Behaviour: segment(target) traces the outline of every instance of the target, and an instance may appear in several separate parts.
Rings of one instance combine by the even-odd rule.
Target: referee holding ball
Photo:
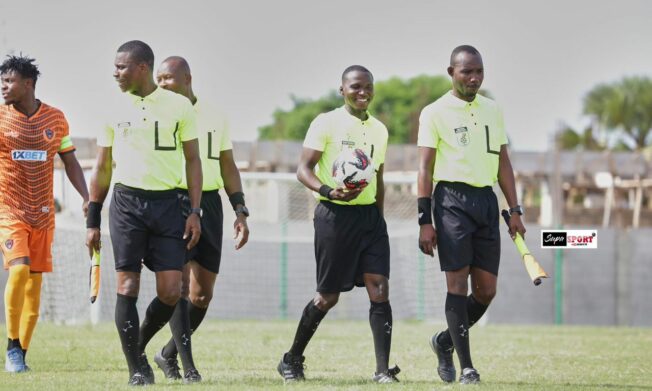
[[[352,65],[343,72],[340,93],[344,99],[344,106],[318,116],[311,124],[306,135],[297,173],[300,182],[315,192],[319,201],[314,216],[317,281],[317,293],[304,309],[290,350],[284,354],[277,368],[284,381],[304,380],[303,366],[304,358],[303,353],[319,324],[329,310],[337,304],[340,293],[351,290],[355,286],[365,286],[370,299],[369,319],[373,337],[376,357],[376,372],[371,379],[378,383],[396,383],[397,367],[389,369],[388,364],[392,332],[392,311],[388,300],[389,258],[389,239],[383,213],[384,190],[383,165],[387,147],[388,131],[383,124],[368,113],[367,109],[374,95],[373,76],[369,70],[359,65]],[[375,165],[376,175],[367,186],[348,190],[330,187],[335,185],[331,171],[333,163],[339,154],[349,148],[363,150]]]

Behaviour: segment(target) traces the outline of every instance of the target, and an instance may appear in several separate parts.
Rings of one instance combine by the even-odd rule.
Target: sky
[[[485,70],[484,88],[503,106],[508,134],[515,151],[543,151],[550,147],[553,133],[565,122],[578,129],[590,121],[582,113],[582,99],[596,84],[613,82],[632,75],[652,76],[652,53],[650,49],[652,2],[643,0],[565,1],[554,0],[538,1],[502,0],[461,2],[432,0],[355,0],[201,1],[197,0],[65,1],[0,1],[0,53],[22,53],[37,59],[42,75],[37,84],[37,97],[63,110],[71,126],[72,136],[93,137],[100,129],[104,103],[112,100],[107,98],[120,92],[112,76],[116,48],[126,41],[137,39],[147,42],[154,49],[156,66],[169,55],[184,55],[192,68],[194,89],[199,99],[212,100],[230,117],[233,140],[255,140],[258,127],[270,124],[275,109],[291,109],[291,96],[316,99],[339,87],[341,71],[351,64],[362,64],[372,71],[377,81],[393,77],[410,78],[421,74],[445,75],[451,50],[461,44],[472,44],[482,53]]]

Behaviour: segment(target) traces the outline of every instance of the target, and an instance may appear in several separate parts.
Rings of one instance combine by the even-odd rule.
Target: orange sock
[[[20,321],[24,303],[26,285],[30,277],[30,265],[17,264],[9,267],[9,275],[5,290],[5,315],[7,331],[7,337],[12,340],[19,339]]]
[[[42,277],[42,273],[30,273],[30,277],[25,288],[25,296],[20,322],[20,340],[22,349],[27,350],[29,346],[31,339],[39,317]]]

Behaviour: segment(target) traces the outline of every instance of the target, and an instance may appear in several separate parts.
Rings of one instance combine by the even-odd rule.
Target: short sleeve
[[[509,144],[505,128],[504,117],[504,115],[502,109],[498,108],[497,110],[498,122],[498,126],[500,130],[500,135],[499,133],[500,141],[500,145],[504,145]]]
[[[372,158],[376,167],[378,167],[385,162],[386,155],[388,144],[388,131],[386,127],[380,122],[380,129],[382,130],[381,135],[381,139],[378,150],[374,151],[374,155]]]
[[[62,135],[61,141],[58,153],[64,153],[76,150],[75,149],[74,145],[71,138],[69,134],[69,126],[67,121],[63,115],[61,119]]]
[[[193,140],[198,138],[198,135],[196,119],[196,115],[190,101],[184,98],[182,115],[180,119],[180,123],[179,136],[182,142]]]
[[[228,119],[224,118],[223,117],[222,123],[223,121],[223,129],[220,148],[220,151],[228,150],[233,149],[233,147],[230,135],[230,125]]]
[[[114,140],[114,125],[109,123],[105,123],[104,127],[99,133],[97,139],[97,145],[100,147],[112,147]]]
[[[320,114],[313,120],[306,134],[303,145],[304,147],[323,152],[325,149],[328,139],[328,122],[323,114]]]
[[[430,110],[426,106],[422,111],[419,118],[419,127],[418,132],[417,145],[421,147],[437,148],[439,138],[434,118]]]

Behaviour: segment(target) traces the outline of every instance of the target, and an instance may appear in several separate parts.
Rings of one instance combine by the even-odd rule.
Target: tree
[[[582,132],[575,131],[574,129],[567,125],[557,134],[556,139],[558,147],[563,150],[572,150],[581,149],[589,151],[599,151],[607,148],[597,140],[593,133],[593,129],[590,125]]]
[[[609,84],[601,84],[592,89],[584,98],[584,113],[593,117],[596,123],[611,133],[620,132],[616,141],[621,148],[630,145],[637,150],[641,150],[650,143],[650,135],[652,131],[652,79],[645,77],[625,77],[621,81]]]
[[[419,115],[423,107],[437,99],[450,90],[451,84],[448,77],[440,76],[427,76],[423,75],[406,80],[395,77],[385,81],[379,81],[375,83],[375,96],[369,108],[370,112],[385,124],[389,130],[389,143],[416,143],[418,128]],[[276,140],[280,139],[303,140],[311,121],[319,114],[344,105],[342,99],[337,91],[331,91],[325,96],[316,100],[303,99],[292,97],[294,107],[290,111],[276,110],[273,115],[274,123],[259,128],[259,137],[264,140]]]

